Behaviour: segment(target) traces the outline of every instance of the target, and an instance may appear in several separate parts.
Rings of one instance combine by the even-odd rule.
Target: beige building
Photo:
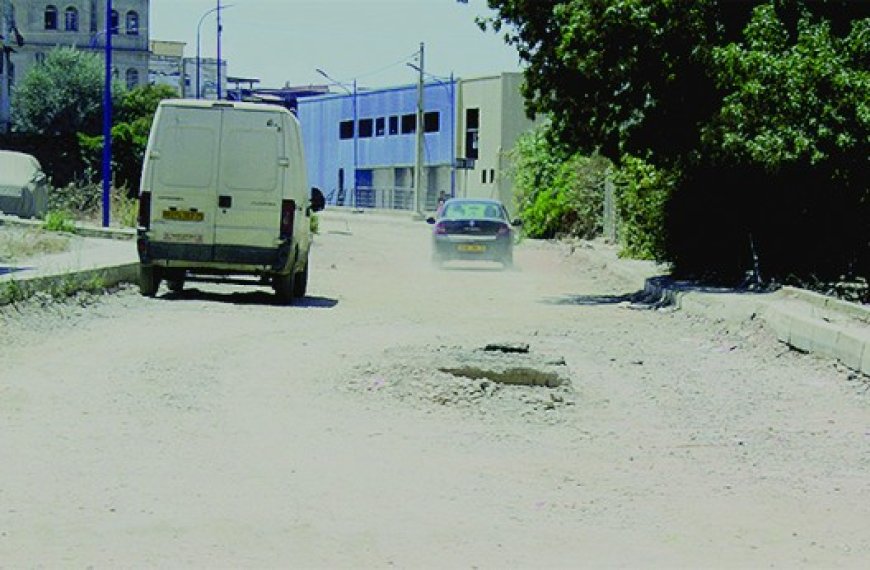
[[[522,73],[503,73],[499,75],[460,80],[457,101],[457,157],[464,157],[470,168],[460,169],[456,171],[456,195],[462,197],[480,197],[500,199],[513,213],[515,209],[513,183],[509,176],[510,164],[509,154],[520,135],[534,127],[536,123],[527,118],[524,111],[524,100],[521,93]]]
[[[7,26],[14,26],[24,39],[24,45],[16,48],[16,53],[12,54],[12,66],[9,79],[13,86],[34,65],[41,61],[49,51],[56,47],[65,46],[102,53],[105,48],[107,30],[112,30],[112,57],[115,76],[129,88],[148,83],[149,61],[149,0],[114,0],[111,18],[107,24],[106,2],[98,0],[0,0],[0,4],[6,3],[7,9]]]

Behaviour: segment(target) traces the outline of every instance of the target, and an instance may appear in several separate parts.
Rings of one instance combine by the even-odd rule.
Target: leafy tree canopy
[[[78,132],[95,133],[99,132],[102,122],[101,116],[104,75],[102,60],[98,55],[66,47],[59,47],[47,53],[44,61],[31,69],[16,87],[13,94],[13,125],[18,132],[49,135],[73,135]]]

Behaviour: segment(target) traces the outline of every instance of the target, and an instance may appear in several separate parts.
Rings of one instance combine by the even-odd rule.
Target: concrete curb
[[[38,292],[49,291],[56,291],[62,294],[67,295],[84,290],[107,289],[124,282],[137,282],[139,262],[111,265],[73,271],[59,271],[48,274],[19,279],[9,279],[0,283],[0,306],[5,305],[32,296]]]
[[[644,294],[670,303],[687,313],[737,323],[759,318],[771,329],[780,341],[798,350],[835,359],[850,369],[870,376],[870,329],[867,325],[870,312],[867,308],[814,293],[789,287],[773,293],[760,294],[710,289],[689,289],[690,283],[675,282],[663,277],[646,279]]]
[[[132,228],[105,228],[92,226],[76,222],[74,234],[85,237],[89,237],[124,240],[133,240],[136,236],[136,230]],[[45,222],[39,220],[21,219],[14,216],[0,215],[0,225],[19,226],[23,227],[42,228]]]

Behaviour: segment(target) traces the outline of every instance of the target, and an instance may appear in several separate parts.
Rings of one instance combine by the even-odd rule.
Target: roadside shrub
[[[101,184],[84,182],[54,189],[49,196],[49,210],[65,211],[76,220],[91,223],[99,223],[102,219],[103,188]],[[113,187],[110,196],[110,219],[113,226],[130,227],[135,227],[138,209],[137,198],[131,197],[128,189],[124,187],[118,188]]]
[[[59,210],[50,210],[46,213],[43,224],[43,228],[48,231],[74,233],[76,228],[73,216],[67,210]]]
[[[679,179],[676,173],[666,171],[636,157],[624,155],[615,176],[616,205],[619,223],[618,233],[621,246],[620,256],[661,261],[666,260],[666,207]]]
[[[560,236],[569,236],[590,239],[602,233],[605,177],[611,162],[598,155],[586,156],[578,154],[563,156],[548,139],[547,127],[542,127],[521,137],[512,157],[514,161],[512,173],[517,193],[517,204],[520,216],[523,220],[524,234],[534,238],[552,238]]]

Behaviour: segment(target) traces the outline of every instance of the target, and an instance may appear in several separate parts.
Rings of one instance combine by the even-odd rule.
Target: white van
[[[143,295],[154,296],[164,278],[170,290],[181,291],[187,278],[209,279],[217,276],[250,275],[261,277],[259,283],[270,283],[282,302],[304,296],[307,288],[311,213],[324,209],[325,199],[320,189],[307,187],[307,176],[299,123],[295,116],[282,107],[266,104],[177,99],[163,101],[156,112],[144,160],[139,196],[138,247],[140,262],[140,290]]]

